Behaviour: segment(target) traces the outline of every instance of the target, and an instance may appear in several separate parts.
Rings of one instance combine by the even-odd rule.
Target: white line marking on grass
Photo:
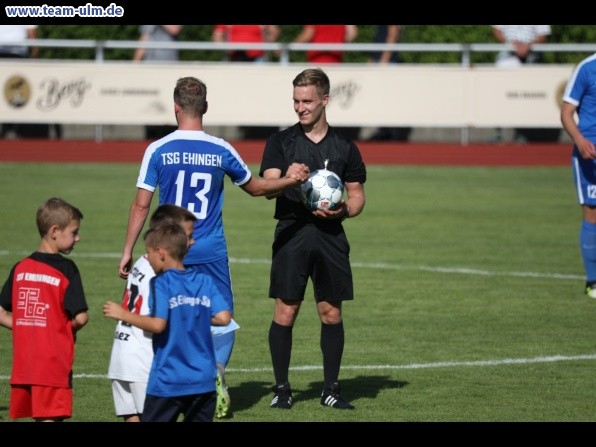
[[[423,369],[469,366],[492,366],[522,364],[547,363],[568,361],[589,360],[596,360],[596,354],[584,354],[586,355],[565,356],[561,355],[534,357],[536,358],[525,358],[515,359],[511,358],[498,360],[489,360],[452,362],[440,362],[399,365],[350,365],[342,366],[342,370],[388,370]],[[262,372],[268,372],[272,371],[272,367],[261,367],[259,368],[227,368],[227,372],[243,372],[247,373]],[[290,367],[291,371],[301,371],[322,370],[322,366],[306,365],[302,366]],[[108,375],[102,374],[74,374],[74,378],[106,379]],[[0,376],[0,380],[8,380],[10,376]]]
[[[580,275],[553,273],[525,272],[502,272],[465,268],[429,267],[431,266],[406,266],[393,264],[379,263],[369,263],[351,262],[352,267],[380,269],[407,270],[413,270],[426,271],[436,273],[447,273],[492,276],[534,277],[535,278],[584,280],[586,276]]]
[[[523,272],[500,272],[467,268],[449,268],[445,267],[415,266],[407,266],[396,264],[351,262],[353,268],[364,268],[390,270],[407,270],[426,271],[434,273],[447,273],[492,276],[504,276],[559,279],[581,280],[585,279],[585,275],[579,275],[555,273]],[[255,264],[270,264],[270,260],[239,258],[230,258],[230,263]]]
[[[477,269],[467,268],[445,267],[435,267],[420,265],[416,266],[382,263],[374,263],[352,262],[351,265],[355,268],[364,268],[386,270],[398,270],[421,271],[436,273],[471,275],[494,276],[517,277],[549,279],[576,280],[585,280],[585,275],[554,273],[524,272],[503,272]],[[92,258],[108,258],[119,259],[122,253],[85,253],[73,252],[71,257]],[[234,258],[230,257],[230,263],[264,265],[268,265],[272,262],[268,259]],[[0,250],[0,256],[15,255],[22,256],[27,256],[32,252],[12,252],[5,250]]]
[[[451,362],[439,362],[419,364],[395,365],[342,365],[342,370],[346,369],[355,370],[370,370],[425,369],[447,367],[472,366],[492,366],[516,364],[522,364],[543,363],[569,361],[584,360],[596,360],[596,354],[585,354],[587,355],[567,356],[558,355],[554,356],[545,356],[533,358],[509,359],[477,361]],[[271,371],[271,368],[252,368],[248,369],[238,368],[228,368],[230,372],[234,371],[241,372],[252,372]],[[307,365],[303,366],[291,367],[290,370],[298,371],[315,370],[322,370],[322,366],[310,366]]]

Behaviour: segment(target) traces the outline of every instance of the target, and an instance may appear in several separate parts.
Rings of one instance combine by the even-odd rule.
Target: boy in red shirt
[[[61,421],[72,417],[72,371],[75,349],[75,335],[88,321],[88,309],[79,271],[74,262],[61,255],[69,254],[80,239],[79,228],[83,216],[79,209],[58,198],[51,198],[38,208],[36,218],[38,230],[41,236],[41,243],[36,251],[13,267],[0,293],[0,325],[12,330],[13,356],[9,418],[16,419],[32,417],[35,421]]]

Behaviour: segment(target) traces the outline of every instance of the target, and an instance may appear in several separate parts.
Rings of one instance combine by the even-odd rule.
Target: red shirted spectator
[[[251,43],[270,42],[275,42],[280,34],[280,28],[276,25],[215,25],[212,35],[212,41],[217,42]],[[253,62],[265,60],[266,52],[263,50],[234,50],[229,53],[229,59],[232,61],[244,61]]]
[[[302,31],[296,38],[294,42],[299,43],[348,43],[354,40],[357,36],[358,30],[356,25],[304,25]],[[312,51],[307,51],[307,59],[309,63],[341,63],[343,60],[343,51],[321,50],[314,50]]]

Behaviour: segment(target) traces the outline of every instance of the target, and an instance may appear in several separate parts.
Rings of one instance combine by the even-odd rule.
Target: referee
[[[275,394],[270,407],[290,410],[292,404],[292,393],[288,375],[292,346],[292,329],[302,303],[309,277],[314,284],[314,295],[321,324],[320,347],[322,351],[324,383],[320,404],[339,409],[354,409],[353,405],[341,397],[338,379],[344,346],[344,329],[342,319],[342,301],[353,299],[353,282],[349,257],[350,247],[342,223],[347,218],[354,218],[362,212],[365,204],[364,184],[366,180],[366,169],[358,147],[328,124],[325,110],[330,98],[330,80],[321,69],[306,69],[293,79],[293,103],[299,122],[287,129],[277,132],[269,137],[266,143],[259,174],[266,179],[280,178],[293,162],[304,163],[311,172],[325,167],[340,176],[348,196],[335,210],[308,211],[300,199],[300,187],[291,187],[282,192],[267,197],[276,199],[274,218],[278,220],[275,230],[270,277],[269,297],[275,299],[274,314],[269,333],[269,343],[275,380],[272,390]]]

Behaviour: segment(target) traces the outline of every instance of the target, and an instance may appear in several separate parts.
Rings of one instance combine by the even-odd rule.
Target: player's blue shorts
[[[192,395],[165,397],[160,397],[147,394],[145,400],[144,408],[141,420],[144,422],[177,422],[179,415],[184,415],[183,422],[212,422],[214,417],[216,404],[216,391],[205,393]]]
[[[189,268],[196,269],[200,272],[210,276],[225,300],[227,305],[229,306],[233,316],[234,306],[234,301],[231,282],[231,277],[228,257],[211,262],[202,264],[185,265],[185,268]]]
[[[316,224],[312,222],[296,222],[292,220],[280,220],[276,226],[271,267],[269,297],[287,300],[303,300],[308,280],[312,279],[315,301],[340,301],[353,299],[353,282],[351,268],[349,260],[350,246],[342,225],[324,223]]]
[[[579,204],[596,207],[596,161],[584,159],[580,154],[576,146],[574,144],[572,156],[572,166],[574,183]]]

